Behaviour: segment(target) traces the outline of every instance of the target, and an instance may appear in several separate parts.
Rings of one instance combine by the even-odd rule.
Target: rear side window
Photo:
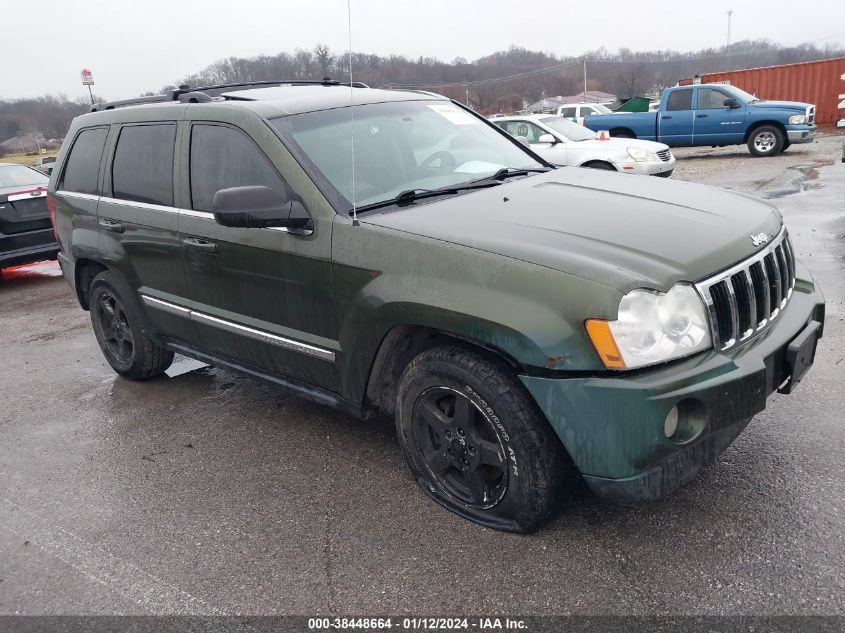
[[[128,125],[121,130],[114,156],[112,171],[112,181],[113,197],[118,199],[169,206],[173,206],[173,167],[176,124]]]
[[[107,128],[85,129],[78,135],[69,154],[63,176],[58,188],[67,191],[91,194],[98,194],[98,180],[100,164],[107,135]]]
[[[286,195],[288,191],[286,184],[257,145],[243,133],[235,129],[217,125],[196,124],[192,126],[190,149],[190,172],[192,208],[196,210],[211,212],[213,196],[218,190],[240,186],[265,186]]]
[[[683,90],[679,90],[672,92],[669,96],[666,109],[669,111],[673,111],[690,110],[692,101],[692,89],[687,89]]]

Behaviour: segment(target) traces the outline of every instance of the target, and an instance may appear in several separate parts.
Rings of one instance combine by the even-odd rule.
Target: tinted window
[[[576,117],[577,112],[577,108],[575,107],[567,107],[562,110],[561,115],[561,116],[566,117]]]
[[[113,197],[120,199],[169,206],[173,206],[173,167],[176,126],[172,124],[156,124],[150,125],[127,126],[121,130],[115,153],[112,170]]]
[[[683,90],[679,90],[672,92],[669,96],[666,109],[669,111],[690,110],[691,109],[692,95],[692,89],[687,89]]]
[[[98,179],[100,164],[107,134],[107,128],[97,128],[82,131],[76,139],[69,155],[62,180],[59,189],[76,192],[92,194],[98,193]]]
[[[193,125],[191,135],[190,169],[192,206],[194,210],[211,211],[213,196],[218,190],[239,186],[266,186],[287,196],[287,187],[270,162],[254,142],[243,133],[232,128],[212,125]]]
[[[710,88],[699,88],[697,100],[697,109],[723,109],[727,107],[723,103],[729,96],[718,90]]]

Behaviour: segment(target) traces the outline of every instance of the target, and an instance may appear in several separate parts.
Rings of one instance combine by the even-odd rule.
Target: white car
[[[555,113],[558,116],[573,119],[578,119],[588,115],[601,115],[614,113],[606,105],[599,103],[580,103],[563,106],[559,106]]]
[[[596,132],[561,117],[550,115],[534,115],[498,117],[492,120],[494,124],[524,143],[546,160],[556,165],[577,166],[610,170],[626,173],[670,177],[674,169],[676,159],[666,144],[636,139],[608,138],[602,141]]]

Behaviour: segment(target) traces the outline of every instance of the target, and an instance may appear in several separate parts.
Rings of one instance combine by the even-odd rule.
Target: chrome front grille
[[[795,262],[793,249],[785,229],[782,229],[778,236],[767,246],[748,259],[710,278],[695,284],[708,309],[711,333],[716,349],[727,350],[759,334],[771,324],[785,307],[792,294],[795,282]]]
[[[671,156],[671,151],[668,149],[664,149],[666,150],[661,150],[657,152],[657,156],[659,157],[661,161],[667,162],[670,160]]]
[[[815,123],[816,110],[815,106],[811,106],[808,108],[807,115],[807,123],[811,125]]]

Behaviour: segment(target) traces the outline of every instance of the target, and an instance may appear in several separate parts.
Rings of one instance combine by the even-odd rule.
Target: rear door
[[[694,136],[696,144],[741,144],[744,134],[746,110],[744,103],[738,108],[733,108],[723,105],[726,99],[732,98],[730,94],[718,88],[710,87],[697,87],[696,92],[696,100],[694,124]]]
[[[47,187],[49,179],[39,171],[22,165],[0,165],[0,263],[13,256],[12,252],[41,247],[55,242],[52,233],[47,204]]]
[[[674,90],[669,94],[665,110],[658,113],[659,141],[673,147],[692,146],[694,141],[693,132],[694,125],[693,120],[694,113],[692,103],[693,95],[693,88]]]
[[[175,160],[177,121],[150,121],[113,126],[112,133],[114,139],[99,207],[100,250],[140,294],[159,335],[196,344],[196,329],[190,321],[178,312],[159,309],[162,303],[180,305],[185,303],[188,291],[181,259],[181,247],[178,230],[179,214],[175,203],[174,172],[178,167]]]

